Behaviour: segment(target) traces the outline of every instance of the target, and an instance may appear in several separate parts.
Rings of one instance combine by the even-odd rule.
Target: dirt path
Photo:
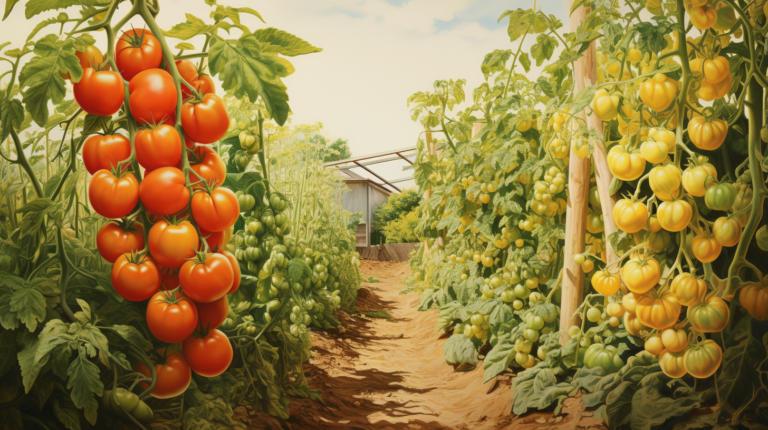
[[[551,412],[532,413],[519,417],[509,415],[512,405],[509,380],[512,374],[504,375],[487,384],[482,384],[482,362],[474,371],[457,373],[443,360],[444,339],[440,339],[434,327],[438,317],[437,311],[421,312],[416,310],[419,299],[418,294],[399,295],[404,286],[400,281],[411,273],[406,263],[364,261],[361,269],[365,278],[372,274],[380,279],[379,283],[364,284],[359,293],[357,307],[362,315],[340,315],[344,328],[336,332],[312,332],[312,358],[304,367],[311,388],[322,392],[324,404],[304,399],[292,399],[290,419],[282,424],[270,417],[242,413],[237,416],[239,426],[257,429],[349,429],[353,430],[452,429],[554,428],[558,429],[600,427],[601,421],[593,418],[578,398],[567,399],[561,416],[553,417]],[[392,319],[367,317],[366,312],[387,312]]]

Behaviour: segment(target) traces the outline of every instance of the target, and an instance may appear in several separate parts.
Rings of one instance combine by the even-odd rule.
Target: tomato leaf
[[[717,380],[721,402],[727,406],[727,410],[734,411],[747,402],[751,401],[753,391],[759,388],[760,375],[758,371],[759,364],[766,356],[765,346],[752,334],[752,318],[748,315],[744,315],[726,337],[721,370],[718,375]]]
[[[453,334],[447,341],[444,347],[444,353],[446,362],[450,364],[457,364],[464,370],[470,370],[476,366],[478,362],[478,355],[475,346],[469,338],[463,334]]]
[[[308,54],[322,51],[322,48],[316,47],[296,36],[287,32],[274,28],[270,27],[257,30],[252,35],[263,44],[262,48],[263,52],[272,52],[287,56],[295,56]]]
[[[174,25],[170,30],[162,32],[165,36],[183,40],[187,40],[196,36],[213,32],[217,28],[221,25],[208,25],[201,19],[191,14],[185,14],[186,18],[185,22]]]
[[[139,330],[132,326],[124,325],[113,325],[112,328],[126,341],[140,348],[145,351],[148,351],[152,349],[152,344],[143,336]]]
[[[41,13],[52,10],[67,8],[73,6],[102,6],[109,5],[110,0],[30,0],[26,2],[25,17],[29,19]],[[8,12],[8,7],[6,4],[6,15]]]
[[[24,110],[20,100],[16,99],[13,99],[8,101],[0,101],[0,141],[5,141],[10,134],[12,129],[18,132],[21,128],[22,123],[24,119]]]
[[[62,103],[66,94],[66,83],[59,73],[69,73],[73,82],[78,82],[82,76],[82,69],[75,54],[75,42],[86,44],[94,39],[88,35],[80,36],[76,39],[60,40],[56,34],[49,34],[36,42],[34,48],[35,57],[25,64],[19,75],[19,80],[22,91],[24,105],[34,121],[42,127],[46,124],[49,112],[48,107],[49,100],[56,104]]]
[[[79,346],[78,351],[78,355],[71,363],[67,371],[69,378],[67,382],[67,389],[71,390],[71,397],[76,407],[84,410],[85,417],[91,424],[95,425],[97,414],[98,404],[94,396],[102,396],[104,387],[99,376],[100,372],[98,366],[89,361],[86,354],[86,350],[84,346]]]
[[[212,76],[220,75],[224,89],[232,92],[238,98],[247,95],[252,103],[256,102],[257,98],[261,97],[268,112],[277,123],[282,126],[285,122],[290,111],[286,86],[282,82],[281,77],[287,76],[289,70],[274,57],[262,51],[264,45],[252,35],[248,35],[236,40],[225,40],[217,37],[213,38],[209,52],[209,66]]]
[[[293,258],[288,263],[288,273],[289,277],[292,282],[299,282],[304,276],[308,276],[312,274],[312,269],[308,266],[304,260],[299,258]]]
[[[10,311],[15,313],[21,323],[26,325],[27,329],[31,332],[35,331],[39,322],[44,321],[46,314],[46,305],[45,298],[39,290],[28,286],[17,290],[13,293],[10,299]]]
[[[54,399],[53,405],[53,409],[55,417],[69,430],[80,430],[80,425],[79,414],[77,410],[73,408],[69,407],[63,407],[60,405],[66,403],[63,401],[60,403],[59,399]]]
[[[496,345],[489,351],[484,360],[483,368],[484,366],[483,383],[487,382],[501,373],[508,368],[514,358],[515,353],[514,346],[514,342],[511,338],[510,333],[508,332],[502,334],[498,337]]]

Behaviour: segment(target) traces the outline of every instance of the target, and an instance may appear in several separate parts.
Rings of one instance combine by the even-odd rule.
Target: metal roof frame
[[[361,168],[369,173],[381,181],[388,186],[398,192],[403,191],[393,183],[403,182],[414,179],[411,177],[405,177],[392,180],[387,180],[372,170],[367,166],[399,160],[404,160],[413,166],[413,161],[408,159],[416,156],[415,152],[417,148],[414,146],[357,157],[324,163],[325,167],[336,167],[342,170],[349,170],[357,168]]]

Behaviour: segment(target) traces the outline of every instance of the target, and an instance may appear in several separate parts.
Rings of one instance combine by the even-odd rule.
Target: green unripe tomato
[[[545,323],[542,317],[538,316],[533,316],[530,321],[529,326],[531,328],[535,330],[540,330],[544,327],[544,323]]]
[[[520,299],[527,299],[531,293],[530,289],[525,286],[521,285],[523,284],[519,284],[515,286],[514,291],[515,295]]]
[[[574,337],[578,336],[581,332],[581,330],[579,326],[573,325],[575,326],[571,326],[568,330],[568,334],[570,337]]]
[[[479,326],[483,324],[484,320],[483,315],[479,314],[475,314],[470,317],[470,320],[471,324]]]
[[[591,322],[596,322],[600,320],[601,312],[596,308],[589,308],[586,314],[587,319]]]
[[[734,203],[737,195],[737,191],[733,185],[729,183],[721,183],[710,186],[710,187],[706,192],[704,198],[706,206],[712,210],[718,210],[725,211],[730,210]]]
[[[535,342],[538,341],[539,337],[539,330],[527,329],[524,331],[524,335],[525,339]]]
[[[101,405],[114,414],[127,419],[126,415],[130,415],[141,423],[147,423],[153,420],[153,410],[135,394],[123,388],[118,388],[114,396],[112,390],[105,390],[101,398]]]
[[[755,239],[759,248],[764,251],[768,251],[768,228],[764,225],[757,230],[755,237]]]
[[[522,301],[520,300],[515,300],[513,303],[513,305],[514,309],[518,310],[522,309],[524,305]]]

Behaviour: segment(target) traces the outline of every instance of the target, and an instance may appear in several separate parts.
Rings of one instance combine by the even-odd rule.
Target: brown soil
[[[443,360],[444,339],[434,330],[438,316],[437,311],[417,312],[419,297],[416,293],[405,295],[398,294],[405,287],[400,281],[411,273],[407,263],[363,261],[361,270],[365,278],[371,275],[378,277],[381,282],[363,285],[359,292],[357,306],[362,315],[339,314],[344,329],[326,332],[320,331],[312,332],[312,357],[304,367],[310,387],[322,393],[323,403],[305,399],[291,399],[290,420],[283,422],[242,407],[236,409],[237,428],[262,429],[348,429],[352,430],[449,429],[555,429],[604,428],[602,420],[594,418],[578,397],[566,400],[561,415],[554,417],[552,412],[536,412],[517,417],[510,414],[512,406],[510,387],[513,374],[504,374],[486,384],[482,383],[482,362],[471,372],[456,372]],[[365,313],[374,311],[387,312],[392,319],[367,317]]]

